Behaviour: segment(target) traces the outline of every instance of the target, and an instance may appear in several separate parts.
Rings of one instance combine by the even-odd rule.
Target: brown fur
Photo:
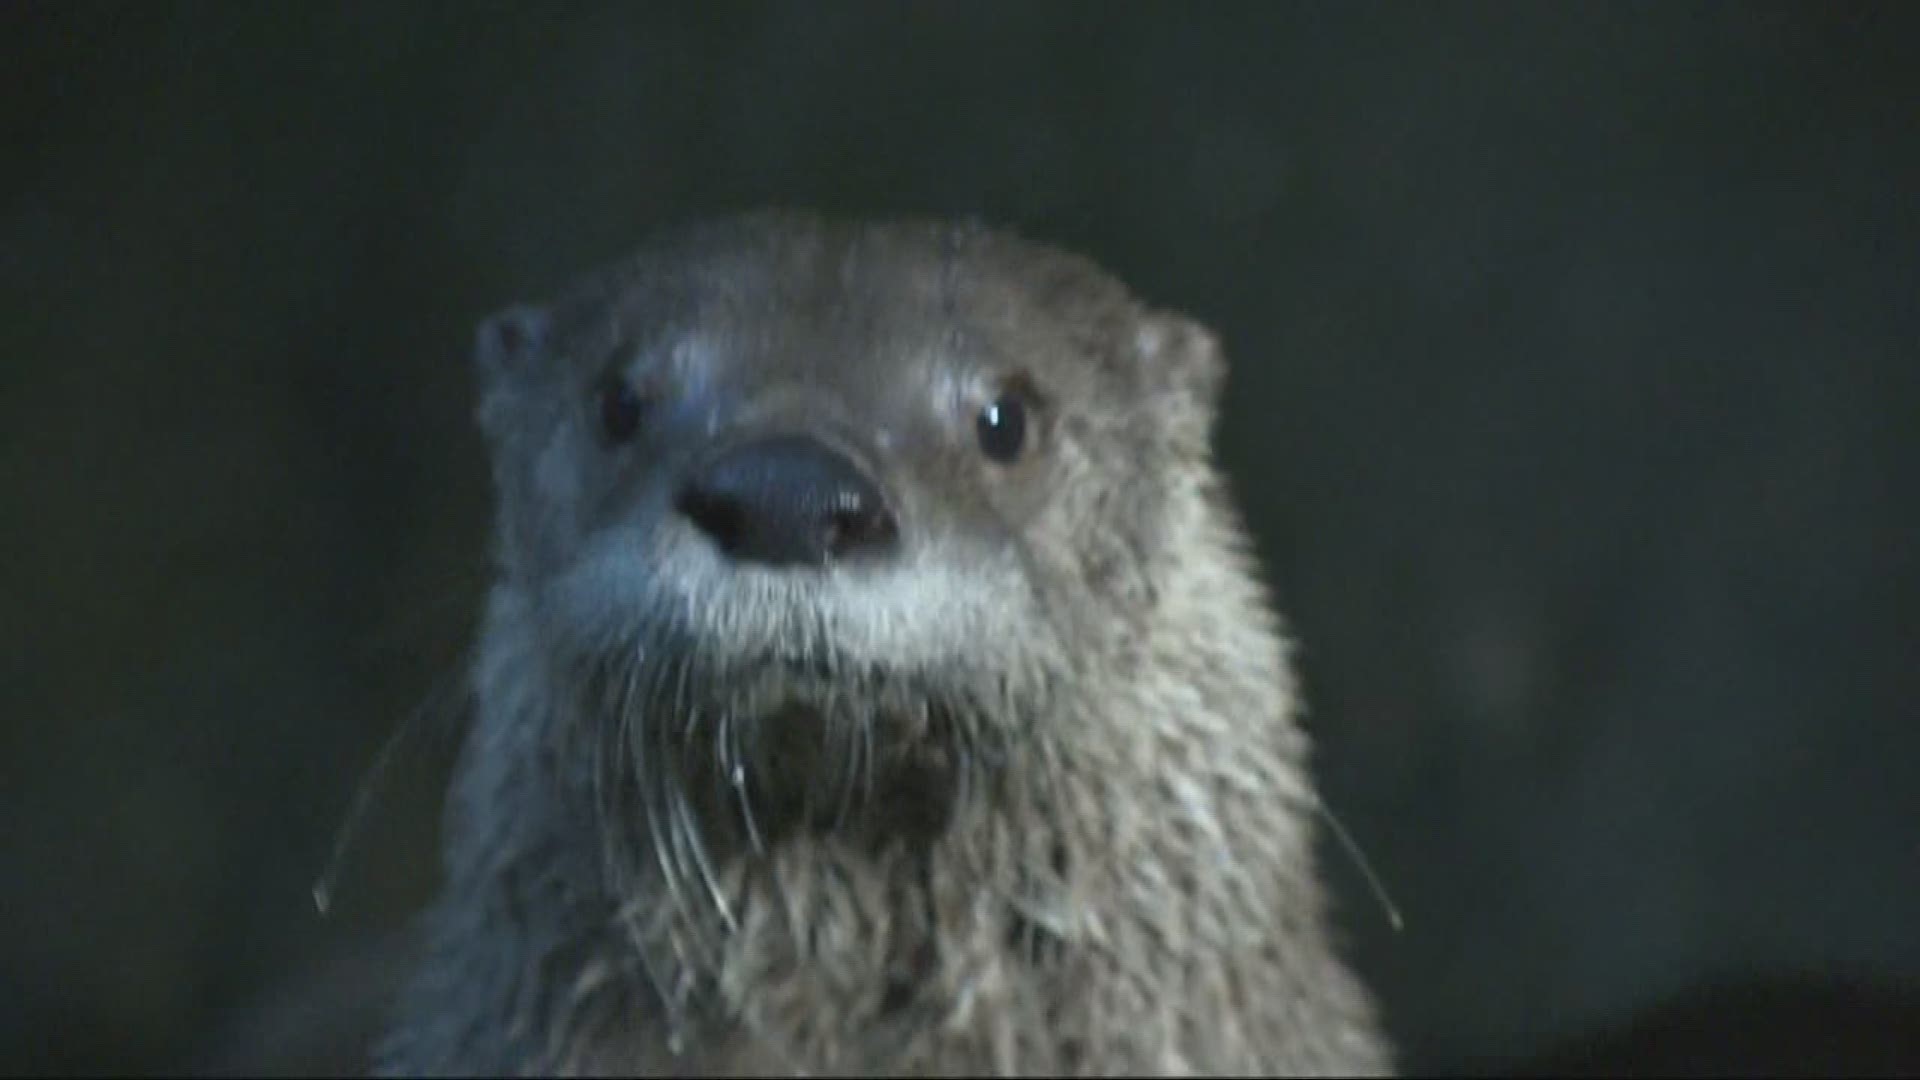
[[[680,231],[541,308],[516,308],[483,327],[478,359],[500,503],[497,580],[472,677],[478,708],[448,807],[447,885],[427,921],[427,956],[377,1057],[384,1072],[791,1074],[1383,1073],[1391,1060],[1366,994],[1335,953],[1311,845],[1317,812],[1282,636],[1210,454],[1211,425],[1225,365],[1211,335],[1180,317],[1146,308],[1086,260],[987,230],[936,223],[847,224],[771,213]],[[902,551],[879,566],[793,571],[730,568],[673,514],[667,492],[699,453],[737,434],[790,429],[825,438],[873,471],[899,512]],[[1029,381],[1039,396],[1029,453],[1010,467],[984,460],[972,443],[976,410],[1008,377]],[[633,448],[595,443],[590,388],[611,369],[646,390],[648,432]]]

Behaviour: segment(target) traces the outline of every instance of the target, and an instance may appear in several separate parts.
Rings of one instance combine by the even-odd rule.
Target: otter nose
[[[878,555],[890,550],[897,538],[897,526],[876,485],[850,460],[813,439],[801,436],[781,436],[738,446],[703,466],[678,496],[677,507],[733,560],[775,566],[821,566],[857,555]]]

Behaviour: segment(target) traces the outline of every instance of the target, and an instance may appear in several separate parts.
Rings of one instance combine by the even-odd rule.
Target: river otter
[[[498,501],[495,579],[471,676],[476,708],[448,801],[444,891],[426,916],[426,955],[374,1060],[381,1073],[871,1074],[1384,1073],[1392,1063],[1368,996],[1335,952],[1311,844],[1317,813],[1282,635],[1209,448],[1224,362],[1212,334],[1179,316],[1144,306],[1088,260],[975,225],[920,221],[861,223],[768,212],[677,229],[545,305],[512,308],[482,325],[475,356]]]

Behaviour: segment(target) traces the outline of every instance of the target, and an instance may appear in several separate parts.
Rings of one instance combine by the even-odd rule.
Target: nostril
[[[881,546],[895,539],[897,530],[891,514],[882,506],[867,503],[850,491],[829,515],[827,548],[836,557],[842,557],[861,549]]]
[[[724,495],[697,488],[689,488],[681,493],[676,503],[677,509],[712,539],[726,554],[735,555],[744,535],[746,522],[744,508],[736,501]]]

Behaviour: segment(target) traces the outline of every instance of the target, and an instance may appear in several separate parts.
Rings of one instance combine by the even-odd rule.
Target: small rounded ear
[[[1214,333],[1190,318],[1168,312],[1148,311],[1137,326],[1135,341],[1151,388],[1175,409],[1176,427],[1184,438],[1205,443],[1210,437],[1227,371],[1227,362]]]
[[[477,328],[472,357],[478,383],[480,425],[490,433],[496,432],[505,419],[505,410],[517,397],[546,351],[551,331],[551,315],[542,307],[522,304],[510,307],[485,318]]]
[[[500,380],[513,377],[543,352],[550,332],[551,318],[545,308],[520,303],[485,318],[477,329],[473,358],[483,383],[489,385]]]

